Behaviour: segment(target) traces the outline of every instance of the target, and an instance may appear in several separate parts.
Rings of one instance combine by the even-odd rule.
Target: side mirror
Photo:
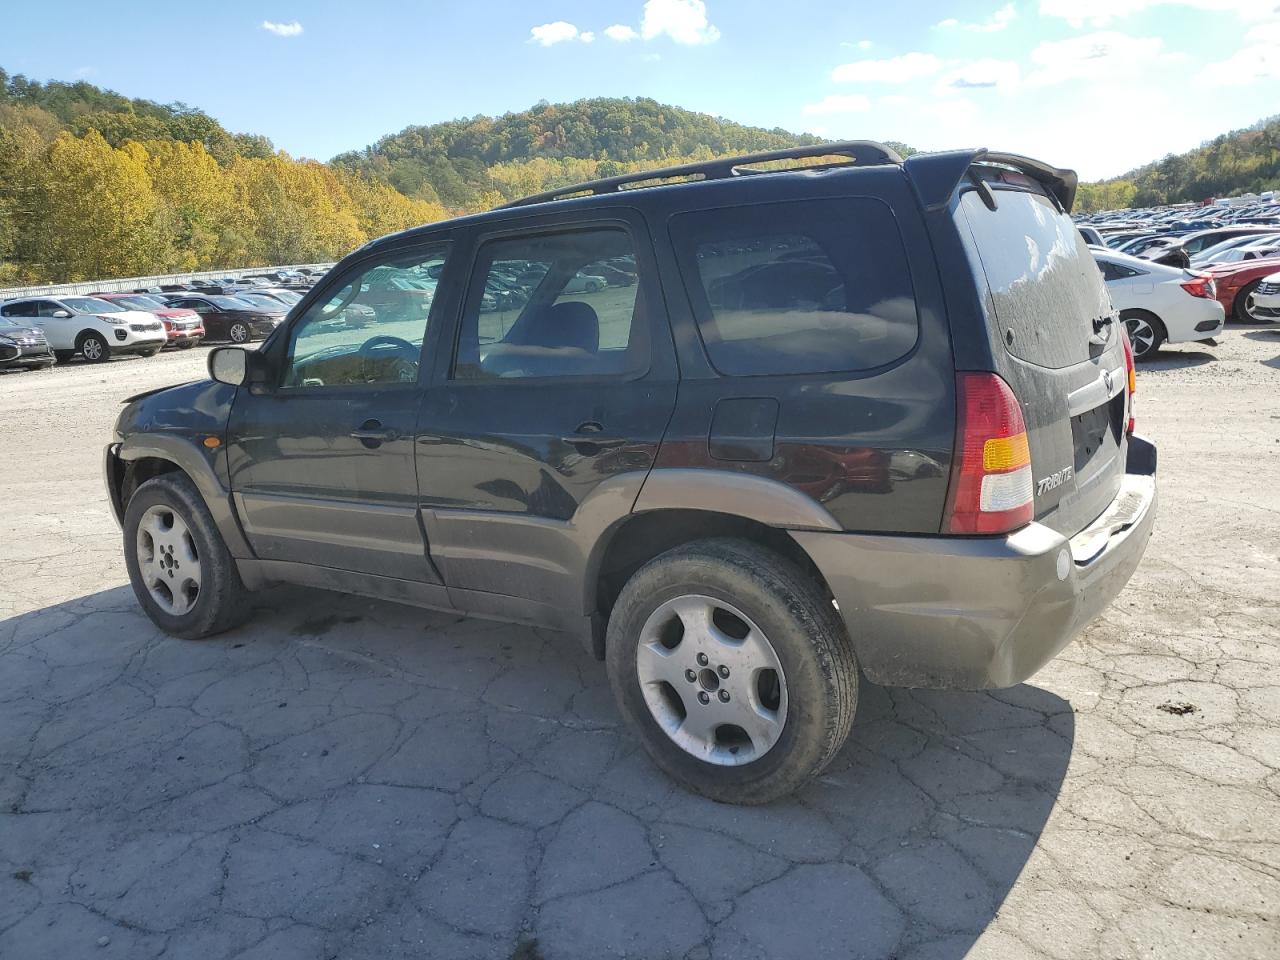
[[[55,310],[51,315],[52,318],[63,319],[68,319],[73,315],[68,311],[63,309]]]
[[[217,347],[208,355],[208,368],[210,376],[216,382],[237,386],[244,384],[248,376],[248,352],[240,347]]]

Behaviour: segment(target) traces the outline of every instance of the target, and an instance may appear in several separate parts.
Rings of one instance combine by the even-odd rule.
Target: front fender
[[[238,559],[254,558],[236,514],[230,491],[223,483],[207,450],[185,436],[159,433],[144,433],[129,436],[108,448],[105,468],[109,492],[113,500],[113,511],[122,523],[125,505],[120,499],[122,468],[130,462],[146,458],[154,458],[172,463],[191,478],[204,500],[231,556]],[[112,464],[112,457],[122,462],[120,468]],[[214,458],[222,458],[220,451]],[[114,475],[116,486],[111,484]]]

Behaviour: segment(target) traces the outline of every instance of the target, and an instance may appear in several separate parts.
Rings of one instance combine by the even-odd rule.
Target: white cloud
[[[1008,89],[1018,86],[1021,75],[1021,70],[1016,62],[989,58],[983,58],[958,64],[944,72],[939,81],[940,89],[967,89],[993,88]]]
[[[868,111],[872,105],[868,97],[859,94],[849,95],[828,95],[820,102],[808,104],[802,107],[802,114],[818,116]]]
[[[291,37],[296,36],[302,33],[304,28],[300,22],[295,20],[290,22],[281,22],[263,21],[261,25],[262,29],[281,37]]]
[[[832,73],[832,79],[838,82],[864,82],[903,83],[935,75],[944,67],[944,61],[929,53],[913,52],[896,57],[879,60],[863,60],[837,66]]]
[[[559,43],[581,39],[589,35],[592,39],[584,41],[589,42],[594,39],[594,34],[580,34],[578,28],[573,24],[563,21],[555,21],[531,28],[530,42],[534,42],[545,47],[551,46]]]
[[[1054,17],[1067,21],[1071,26],[1080,27],[1087,24],[1096,27],[1108,26],[1113,20],[1124,18],[1157,7],[1180,7],[1214,13],[1232,14],[1247,22],[1269,19],[1277,12],[1277,0],[1040,0],[1039,11],[1043,16]]]
[[[1074,80],[1097,81],[1148,75],[1156,61],[1170,61],[1175,58],[1164,52],[1162,39],[1154,37],[1143,38],[1112,31],[1103,31],[1074,37],[1066,40],[1042,42],[1030,52],[1033,68],[1027,79],[1030,85],[1046,86]]]
[[[638,32],[630,26],[621,24],[616,24],[607,28],[603,31],[605,36],[612,40],[619,42],[629,42],[639,38]]]
[[[972,23],[962,23],[955,18],[949,18],[940,22],[935,26],[945,29],[959,27],[972,32],[989,33],[1004,30],[1018,16],[1014,3],[1010,2],[997,10],[989,17],[983,21]]]
[[[579,36],[579,40],[584,43],[592,43],[595,39],[595,33],[590,31],[582,31]]]
[[[873,46],[873,42],[868,39],[858,40],[856,43],[845,41],[840,42],[840,47],[855,48],[862,50],[868,50]]]
[[[665,35],[680,44],[693,45],[712,43],[719,39],[720,31],[708,21],[705,0],[646,0],[640,27],[640,34],[646,41]]]
[[[1195,82],[1213,87],[1242,87],[1269,80],[1280,78],[1280,23],[1272,23],[1256,27],[1247,34],[1247,42],[1232,55],[1222,60],[1207,65],[1199,71]]]

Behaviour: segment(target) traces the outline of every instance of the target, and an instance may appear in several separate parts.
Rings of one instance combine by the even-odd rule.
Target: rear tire
[[[675,548],[647,563],[627,581],[610,615],[606,643],[608,673],[618,707],[656,764],[684,786],[720,802],[763,804],[792,793],[816,776],[834,757],[848,737],[857,703],[858,667],[845,627],[821,585],[786,558],[741,540],[708,539]]]
[[[228,329],[228,337],[231,342],[237,344],[241,344],[248,343],[251,339],[251,332],[249,327],[245,322],[237,321],[231,324]]]
[[[1135,360],[1147,360],[1153,358],[1165,341],[1166,336],[1162,322],[1155,315],[1142,310],[1128,310],[1121,313],[1120,317],[1127,329]]]
[[[77,348],[86,361],[93,363],[99,363],[109,361],[111,354],[110,347],[104,338],[96,332],[89,332],[82,335],[78,343]]]
[[[174,471],[148,481],[138,488],[126,506],[123,528],[126,564],[135,596],[151,620],[168,634],[187,639],[202,639],[237,626],[249,617],[248,593],[200,493],[185,474]]]

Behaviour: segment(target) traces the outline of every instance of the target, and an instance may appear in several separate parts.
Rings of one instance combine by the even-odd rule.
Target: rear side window
[[[870,369],[897,360],[911,350],[918,336],[918,317],[904,246],[891,210],[873,199],[844,199],[755,205],[679,215],[671,220],[671,233],[710,362],[720,373],[734,376],[819,373]]]

